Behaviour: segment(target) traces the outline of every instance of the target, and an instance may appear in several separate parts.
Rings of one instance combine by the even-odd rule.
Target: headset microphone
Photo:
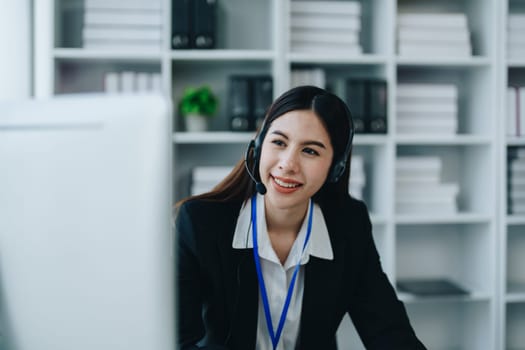
[[[251,140],[245,154],[245,158],[244,162],[245,168],[247,172],[250,177],[255,183],[255,185],[256,191],[262,195],[264,195],[267,191],[266,187],[262,182],[258,181],[250,170],[248,166],[248,161],[247,161],[249,154],[250,149],[255,147],[255,143],[254,140]]]

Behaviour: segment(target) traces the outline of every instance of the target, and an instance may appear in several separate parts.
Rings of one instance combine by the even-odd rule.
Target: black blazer
[[[311,256],[310,260],[305,266],[305,281],[300,328],[297,343],[297,349],[337,349],[335,333],[347,311],[367,349],[426,349],[414,334],[403,305],[397,298],[393,289],[382,269],[372,235],[371,225],[366,207],[362,202],[349,198],[342,204],[332,204],[323,211],[335,259],[330,261]],[[255,349],[258,308],[258,285],[252,249],[232,249],[232,241],[237,219],[242,202],[230,203],[192,200],[181,206],[176,219],[178,263],[177,287],[178,291],[178,341],[181,349],[198,349],[197,345],[210,349]]]

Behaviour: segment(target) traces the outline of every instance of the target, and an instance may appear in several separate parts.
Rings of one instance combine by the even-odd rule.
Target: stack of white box
[[[444,135],[452,135],[457,133],[458,127],[458,90],[456,86],[451,84],[414,84],[402,83],[397,85],[396,100],[396,129],[399,134],[421,134]]]
[[[123,71],[119,72],[106,72],[104,75],[104,91],[107,93],[117,93],[140,92],[162,92],[162,82],[160,73],[137,72],[133,71]]]
[[[84,15],[84,25],[82,35],[84,48],[95,49],[107,49],[160,50],[161,46],[162,32],[162,13],[161,0],[85,0]]]
[[[461,13],[403,13],[398,15],[398,53],[403,56],[434,57],[434,56],[457,57],[471,56],[472,50],[470,39],[470,33],[468,28],[466,15]]]
[[[295,87],[305,85],[310,85],[319,87],[324,89],[326,85],[326,79],[324,70],[320,68],[314,68],[310,69],[292,69],[291,73],[290,82],[291,87]]]
[[[195,195],[210,191],[218,184],[231,172],[232,168],[231,166],[199,166],[192,169],[191,195]]]
[[[351,155],[351,168],[349,187],[349,192],[351,196],[357,199],[363,199],[363,191],[366,184],[366,178],[364,164],[364,157],[357,155]]]
[[[458,212],[457,203],[457,196],[459,192],[459,185],[456,183],[441,183],[442,162],[438,156],[398,156],[396,160],[396,212],[399,214],[424,214],[441,215],[454,214]]]
[[[508,211],[512,214],[525,214],[525,148],[521,148],[514,150],[516,151],[508,154],[511,156],[508,167],[508,182],[509,186],[508,197]]]
[[[359,42],[359,36],[361,29],[361,3],[354,1],[291,1],[290,34],[290,48],[292,52],[317,52],[321,53],[332,52],[339,52],[351,55],[362,54],[362,48]]]
[[[525,59],[525,14],[509,14],[507,32],[508,36],[507,41],[507,53],[509,59]]]

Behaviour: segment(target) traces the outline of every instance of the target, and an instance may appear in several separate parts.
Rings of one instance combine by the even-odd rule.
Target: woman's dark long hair
[[[334,151],[331,170],[335,161],[343,157],[351,136],[352,122],[346,105],[340,98],[320,88],[312,86],[301,86],[289,90],[276,99],[269,108],[262,126],[255,137],[261,137],[262,142],[267,131],[274,120],[286,113],[295,110],[312,110],[322,121],[329,135]],[[211,191],[198,195],[187,197],[176,204],[177,208],[188,200],[197,199],[216,201],[244,201],[250,198],[256,192],[255,185],[245,167],[245,159],[241,158],[231,172]],[[337,182],[326,182],[313,198],[322,208],[327,201],[341,200],[348,196],[348,189],[350,173],[350,152],[349,152],[345,169],[342,175]],[[253,156],[253,149],[251,149],[247,158],[248,166],[252,169],[254,163]],[[323,96],[322,103],[317,103],[318,96]],[[258,177],[258,168],[251,171]]]

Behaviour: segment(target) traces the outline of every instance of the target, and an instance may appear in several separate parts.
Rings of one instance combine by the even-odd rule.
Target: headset
[[[314,110],[323,109],[333,109],[334,103],[341,105],[349,123],[349,131],[348,140],[343,153],[339,158],[335,159],[330,170],[327,178],[327,182],[334,183],[339,181],[346,168],[348,159],[351,151],[354,134],[354,125],[350,111],[347,105],[340,98],[333,94],[329,93],[324,93],[315,96],[312,101],[311,107],[317,106]],[[261,127],[261,131],[256,138],[250,141],[245,153],[244,164],[248,174],[254,182],[256,187],[256,191],[263,195],[267,192],[266,187],[261,181],[256,178],[255,173],[258,168],[261,152],[263,142],[270,125],[266,122],[266,118]],[[248,165],[248,159],[250,156],[250,150],[253,150],[253,166],[251,170]]]

